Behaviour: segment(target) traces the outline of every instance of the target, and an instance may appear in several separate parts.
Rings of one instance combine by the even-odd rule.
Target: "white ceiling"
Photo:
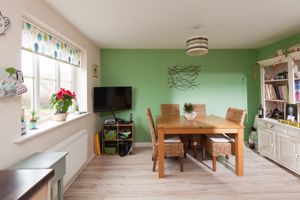
[[[185,48],[185,42],[188,37],[195,35],[206,35],[209,40],[209,48],[258,48],[278,40],[300,32],[300,0],[44,0],[68,20],[84,34],[102,48],[149,48],[178,49]],[[193,25],[201,25],[200,29],[193,29]]]

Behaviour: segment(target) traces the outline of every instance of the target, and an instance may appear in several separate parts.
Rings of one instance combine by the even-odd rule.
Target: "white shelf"
[[[280,64],[289,62],[288,61],[288,60],[287,56],[283,55],[279,56],[273,58],[271,58],[264,60],[256,62],[261,66],[264,67]]]
[[[288,101],[286,100],[277,100],[269,99],[265,99],[265,101],[275,102],[288,103]],[[299,101],[299,103],[300,103],[300,102]]]
[[[265,80],[265,83],[271,83],[284,82],[288,82],[288,79],[278,79],[276,80]],[[296,79],[295,78],[295,80],[296,80]],[[299,78],[299,80],[300,80],[300,79]]]

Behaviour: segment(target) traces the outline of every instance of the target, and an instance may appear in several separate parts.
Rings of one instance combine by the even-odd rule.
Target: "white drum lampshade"
[[[207,37],[203,36],[193,36],[195,37],[188,38],[186,42],[186,54],[190,56],[199,56],[204,55],[208,53],[208,41]]]

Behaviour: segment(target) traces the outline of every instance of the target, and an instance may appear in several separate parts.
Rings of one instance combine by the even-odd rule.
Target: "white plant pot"
[[[197,114],[197,112],[192,112],[188,113],[185,113],[185,118],[188,120],[194,120],[196,118]]]
[[[61,122],[62,121],[66,121],[66,119],[68,115],[68,113],[60,113],[58,114],[54,114],[53,117],[54,120],[57,121]]]

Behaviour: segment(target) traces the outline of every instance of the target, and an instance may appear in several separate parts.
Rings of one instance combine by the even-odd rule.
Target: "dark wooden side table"
[[[63,200],[63,176],[65,175],[66,171],[66,157],[68,153],[66,152],[37,152],[11,166],[10,169],[53,169],[55,174],[51,181],[51,199],[53,199],[53,186],[56,182],[57,183],[58,191],[58,200]]]
[[[50,181],[54,174],[54,170],[50,169],[34,169],[32,170],[27,169],[23,170],[0,170],[0,199],[3,200],[29,200],[27,199],[34,200],[50,200]]]

